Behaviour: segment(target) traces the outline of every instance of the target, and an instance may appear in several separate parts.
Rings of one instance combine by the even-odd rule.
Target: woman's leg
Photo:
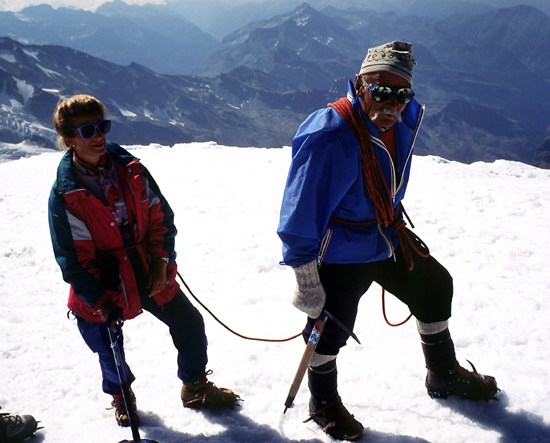
[[[162,306],[158,306],[154,299],[141,297],[142,307],[168,326],[174,344],[178,351],[178,377],[185,383],[195,382],[205,375],[207,360],[207,341],[203,319],[200,313],[190,302],[180,289],[173,299]]]
[[[104,323],[95,323],[76,316],[78,328],[84,340],[91,350],[98,355],[102,376],[102,387],[104,392],[113,396],[121,394],[120,383],[112,349],[108,329]],[[122,331],[120,331],[118,342],[119,348],[124,359],[124,351]],[[128,383],[131,385],[135,378],[127,364]]]

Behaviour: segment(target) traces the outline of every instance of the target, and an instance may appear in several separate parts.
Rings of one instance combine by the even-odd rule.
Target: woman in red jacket
[[[181,291],[175,279],[177,271],[176,263],[174,214],[151,175],[138,159],[116,144],[107,141],[106,136],[111,127],[103,104],[92,96],[78,95],[59,103],[54,116],[54,124],[61,146],[68,150],[60,162],[49,200],[49,224],[54,252],[65,281],[71,285],[68,306],[76,317],[80,333],[92,351],[98,354],[103,378],[103,391],[112,395],[117,423],[122,426],[130,426],[121,392],[107,327],[114,328],[115,321],[133,319],[145,309],[167,325],[178,352],[178,376],[183,382],[181,396],[184,407],[195,408],[205,407],[216,408],[232,407],[240,398],[229,389],[218,388],[206,379],[207,341],[202,317]],[[128,367],[129,384],[135,379]],[[122,350],[122,332],[119,339]]]

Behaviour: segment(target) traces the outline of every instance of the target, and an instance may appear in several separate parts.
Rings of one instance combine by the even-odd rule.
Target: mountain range
[[[6,36],[23,43],[43,45],[54,45],[67,46],[111,62],[124,65],[137,62],[159,73],[190,74],[194,66],[201,64],[205,59],[220,43],[215,38],[184,18],[172,14],[159,8],[130,6],[120,0],[104,4],[94,13],[88,11],[65,8],[54,8],[49,5],[42,5],[29,7],[17,13],[9,12],[0,12],[0,36]]]
[[[403,15],[405,10],[380,12],[329,6],[320,11],[305,3],[293,10],[245,25],[220,41],[187,20],[159,6],[129,6],[119,1],[102,5],[95,13],[44,6],[31,7],[17,13],[0,12],[0,30],[8,36],[0,39],[0,79],[4,86],[0,98],[0,143],[14,143],[30,137],[49,147],[55,138],[51,129],[51,114],[59,98],[83,91],[98,96],[108,107],[115,122],[112,138],[122,144],[171,143],[210,140],[229,145],[275,147],[289,144],[295,131],[308,114],[345,94],[347,80],[356,75],[367,48],[396,38],[413,42],[416,59],[414,87],[418,101],[427,105],[426,117],[417,142],[417,153],[437,155],[462,162],[489,161],[501,158],[550,167],[549,143],[543,143],[549,131],[550,83],[550,17],[534,7],[525,6],[497,9],[468,3],[469,14]],[[419,12],[431,2],[416,2]],[[69,26],[59,26],[66,19]]]
[[[319,107],[326,105],[327,93],[318,91],[279,93],[269,91],[271,80],[268,75],[243,67],[214,78],[159,74],[135,63],[125,66],[117,65],[69,48],[57,46],[24,45],[9,38],[0,38],[0,84],[4,85],[0,97],[0,142],[13,144],[29,138],[43,146],[53,148],[56,137],[52,128],[52,116],[59,98],[86,92],[98,98],[105,104],[114,123],[110,137],[122,144],[144,144],[155,143],[170,145],[180,142],[211,141],[226,145],[270,147],[279,147],[288,143],[288,135],[294,131],[308,112],[306,105],[314,103]]]

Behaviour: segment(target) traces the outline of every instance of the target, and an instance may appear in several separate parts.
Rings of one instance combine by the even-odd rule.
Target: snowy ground
[[[362,300],[355,331],[364,345],[350,341],[339,357],[340,393],[347,407],[367,428],[362,441],[399,443],[550,442],[550,345],[550,316],[548,264],[550,260],[550,171],[510,162],[465,165],[431,157],[415,157],[406,206],[419,235],[454,276],[455,292],[451,329],[461,363],[471,359],[480,372],[494,375],[502,389],[499,402],[475,403],[456,399],[430,400],[424,389],[424,360],[413,320],[398,328],[387,327],[381,315],[380,287],[373,287]],[[293,271],[278,264],[282,252],[276,231],[280,203],[290,158],[290,150],[243,149],[204,144],[136,148],[135,153],[153,173],[176,214],[179,270],[195,294],[232,328],[245,335],[273,338],[288,337],[301,331],[305,318],[289,304],[294,286]],[[118,428],[109,407],[110,399],[101,391],[98,362],[79,336],[75,323],[66,318],[67,285],[63,281],[52,254],[47,224],[47,199],[61,153],[50,153],[0,164],[0,365],[1,371],[0,404],[5,412],[33,414],[44,425],[33,442],[116,442],[133,437],[129,429]],[[201,413],[182,409],[179,397],[180,383],[176,376],[176,354],[165,327],[147,313],[125,324],[128,361],[137,377],[134,387],[142,420],[141,436],[165,443],[331,442],[314,423],[302,424],[307,415],[307,386],[303,383],[292,408],[283,415],[284,402],[305,345],[300,339],[278,344],[247,341],[230,334],[200,308],[206,322],[213,382],[238,392],[245,400],[239,411]],[[390,296],[387,305],[389,320],[399,321],[407,315],[404,306]]]

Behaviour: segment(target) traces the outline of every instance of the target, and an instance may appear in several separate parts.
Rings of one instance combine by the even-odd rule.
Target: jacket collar
[[[69,192],[77,190],[82,188],[76,177],[73,164],[73,153],[74,149],[69,149],[63,156],[59,164],[57,171],[57,187],[59,192],[63,194]],[[127,167],[130,163],[140,160],[118,145],[112,142],[107,142],[106,148],[114,161],[123,167]]]

